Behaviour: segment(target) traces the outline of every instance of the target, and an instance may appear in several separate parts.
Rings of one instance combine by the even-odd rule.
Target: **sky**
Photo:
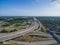
[[[60,0],[0,0],[0,16],[60,16]]]

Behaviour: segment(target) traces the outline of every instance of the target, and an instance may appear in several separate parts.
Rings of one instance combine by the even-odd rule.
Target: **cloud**
[[[60,0],[52,0],[52,5],[56,8],[60,8]]]

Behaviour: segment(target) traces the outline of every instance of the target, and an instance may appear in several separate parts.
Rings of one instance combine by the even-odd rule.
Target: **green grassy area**
[[[0,22],[2,22],[2,26],[5,27],[9,26],[16,23],[20,23],[20,25],[24,23],[24,22],[28,22],[26,24],[31,24],[32,20],[33,22],[33,20],[32,16],[30,19],[30,17],[26,18],[28,17],[24,18],[23,18],[19,16],[18,18],[18,16],[14,17],[16,16],[11,17],[7,16],[9,17],[2,17],[4,16],[0,17]],[[29,22],[30,22],[30,23],[29,23]]]
[[[16,17],[1,17],[0,20],[0,29],[2,30],[1,33],[14,32],[18,30],[25,29],[27,25],[31,25],[33,21],[33,18],[28,18]]]

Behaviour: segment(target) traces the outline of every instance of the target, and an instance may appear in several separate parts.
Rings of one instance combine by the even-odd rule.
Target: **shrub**
[[[11,32],[14,32],[18,30],[15,29],[13,30],[9,31]]]
[[[2,33],[6,33],[9,32],[5,29],[4,29],[0,32]]]

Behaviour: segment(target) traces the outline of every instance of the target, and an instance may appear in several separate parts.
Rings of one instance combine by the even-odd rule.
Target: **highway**
[[[28,33],[32,32],[40,26],[37,22],[35,18],[34,17],[34,22],[30,27],[25,29],[21,31],[18,31],[10,33],[0,33],[0,42],[4,42],[11,39],[21,36]]]
[[[6,43],[12,43],[13,42],[14,43],[27,45],[57,45],[56,41],[52,40],[48,40],[42,41],[32,42],[28,42],[16,41],[11,40],[7,42],[3,42]]]
[[[60,39],[59,35],[56,34],[56,31],[55,33],[51,31],[48,29],[46,29],[40,21],[36,19],[34,20],[37,20],[38,24],[40,24],[40,28],[44,28],[42,29],[45,30],[46,33],[50,35],[54,38],[56,42],[60,44]],[[59,33],[58,31],[57,33]]]
[[[30,27],[25,29],[21,31],[18,31],[10,33],[3,33],[5,34],[1,33],[0,34],[0,42],[4,42],[11,39],[21,36],[28,33],[32,32],[37,29],[38,29],[39,25],[41,30],[42,27],[44,31],[45,30],[47,34],[49,34],[59,43],[60,43],[60,39],[56,34],[45,28],[44,27],[40,21],[35,18],[34,17],[34,21]]]
[[[50,35],[54,38],[56,42],[60,44],[60,37],[55,33],[57,32],[53,32],[48,29],[45,28],[42,23],[38,20],[38,21],[40,25],[42,29],[43,27],[43,31],[44,29],[46,33]],[[58,31],[57,33],[59,33]]]

